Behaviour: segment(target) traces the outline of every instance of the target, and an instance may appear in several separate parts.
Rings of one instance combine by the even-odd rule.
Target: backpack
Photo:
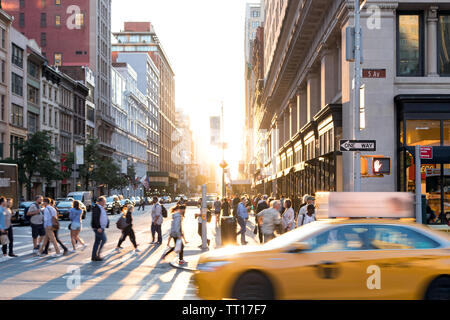
[[[118,220],[116,223],[117,228],[121,230],[124,230],[128,225],[126,221],[126,218],[123,214]]]
[[[167,210],[162,204],[161,206],[161,213],[163,217],[163,218],[167,218],[168,216]]]
[[[31,218],[32,217],[27,215],[29,208],[30,207],[26,207],[24,210],[24,217],[25,221],[29,223],[31,219]]]

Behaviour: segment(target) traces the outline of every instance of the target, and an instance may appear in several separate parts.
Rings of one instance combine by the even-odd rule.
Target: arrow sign
[[[376,140],[340,140],[340,150],[341,152],[364,151],[376,151]]]

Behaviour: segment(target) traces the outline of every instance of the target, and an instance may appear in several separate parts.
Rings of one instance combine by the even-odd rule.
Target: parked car
[[[172,200],[170,196],[163,196],[162,199],[163,202],[161,203],[167,203],[165,204],[172,203]]]
[[[14,223],[18,223],[21,225],[29,225],[30,223],[25,217],[24,210],[28,208],[35,202],[29,201],[27,202],[22,202],[19,204],[19,208],[16,211],[11,218],[11,222]]]
[[[113,214],[118,214],[120,213],[122,208],[121,205],[119,198],[116,196],[111,196],[106,198],[106,209],[107,213]]]
[[[58,218],[64,220],[69,220],[69,213],[71,208],[72,210],[73,206],[73,201],[68,199],[63,200],[65,201],[60,201],[56,202],[56,209],[58,213]],[[85,219],[87,210],[86,206],[82,203],[80,201],[82,213],[82,219]]]
[[[217,200],[218,195],[216,194],[207,194],[206,199],[207,208],[210,209],[212,209],[215,201]]]
[[[131,197],[128,199],[132,202],[133,206],[135,206],[137,202],[135,197]]]
[[[67,195],[67,198],[72,198],[75,200],[77,200],[83,203],[89,212],[91,211],[93,203],[92,202],[92,197],[93,199],[92,192],[90,191],[82,191],[78,192],[72,192]]]

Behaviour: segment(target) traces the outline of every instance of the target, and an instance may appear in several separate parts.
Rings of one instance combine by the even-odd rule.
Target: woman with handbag
[[[44,249],[48,250],[48,243],[51,242],[54,247],[56,252],[56,256],[61,256],[60,252],[54,232],[54,228],[55,229],[59,228],[59,224],[57,216],[56,210],[52,210],[51,204],[51,200],[49,198],[45,198],[43,203],[44,207],[44,223],[45,233],[44,240],[39,253],[40,256],[44,256]]]
[[[6,256],[7,251],[9,251],[8,254],[9,257],[16,257],[18,256],[13,253],[13,227],[11,221],[12,213],[11,209],[13,205],[13,199],[9,198],[6,201],[6,208],[4,208],[4,213],[5,223],[4,221],[5,230],[7,233],[8,241],[9,243],[2,246],[3,255]]]
[[[76,247],[77,243],[81,243],[82,244],[82,248],[85,249],[87,245],[86,244],[83,239],[80,238],[79,235],[81,231],[82,227],[82,215],[83,211],[82,211],[80,202],[76,200],[74,201],[73,202],[73,208],[70,209],[69,214],[69,218],[71,222],[69,226],[72,245],[73,247],[73,251],[76,251]]]
[[[182,221],[184,217],[186,206],[181,204],[179,204],[171,209],[172,217],[172,221],[170,235],[174,240],[175,246],[170,248],[161,258],[162,261],[164,261],[167,255],[174,251],[179,254],[179,265],[184,265],[187,263],[183,260],[184,254],[184,246],[183,242],[184,236],[182,229]]]

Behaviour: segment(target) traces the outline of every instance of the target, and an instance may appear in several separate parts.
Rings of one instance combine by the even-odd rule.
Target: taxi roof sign
[[[317,205],[316,216],[318,219],[339,218],[414,218],[414,194],[405,192],[318,192],[316,195],[316,207]]]

